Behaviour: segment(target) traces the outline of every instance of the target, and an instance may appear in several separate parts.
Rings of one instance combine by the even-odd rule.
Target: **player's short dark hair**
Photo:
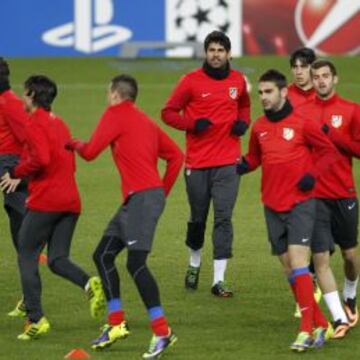
[[[120,94],[122,98],[128,99],[134,102],[135,102],[137,97],[138,91],[138,85],[136,79],[129,75],[124,74],[114,77],[111,81],[111,91],[116,91]]]
[[[57,87],[56,83],[47,77],[43,75],[33,75],[28,78],[25,82],[24,86],[28,96],[31,96],[33,100],[33,104],[37,107],[40,107],[48,111],[52,110],[51,109],[51,105],[57,95]]]
[[[259,82],[273,82],[280,90],[286,87],[287,87],[287,80],[285,75],[277,70],[273,69],[269,69],[259,77]]]
[[[307,65],[311,65],[316,59],[316,55],[313,49],[305,47],[298,49],[293,52],[290,57],[290,66],[293,67],[295,66],[297,60],[299,60],[302,64]]]
[[[10,77],[10,71],[9,66],[5,59],[2,57],[0,57],[0,81],[8,81],[9,75]]]
[[[207,35],[204,41],[204,46],[205,52],[207,51],[210,44],[211,43],[216,43],[222,45],[228,53],[231,49],[231,42],[228,36],[224,33],[220,31],[213,31]]]
[[[335,65],[330,61],[326,59],[320,59],[316,61],[311,65],[311,69],[317,70],[323,67],[329,67],[331,72],[333,76],[337,76],[337,71]]]

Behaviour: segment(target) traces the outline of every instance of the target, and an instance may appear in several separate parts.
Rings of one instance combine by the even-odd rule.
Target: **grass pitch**
[[[295,337],[298,322],[293,318],[294,302],[276,258],[270,256],[259,193],[259,171],[243,178],[233,220],[234,228],[234,257],[229,264],[227,278],[236,293],[233,299],[216,299],[209,293],[212,279],[211,240],[212,214],[209,218],[199,289],[192,293],[185,291],[183,283],[188,254],[184,241],[188,210],[183,178],[180,176],[167,202],[167,206],[159,224],[149,264],[159,283],[165,312],[180,341],[163,358],[183,360],[294,359],[300,356],[317,359],[356,358],[360,352],[360,331],[357,327],[343,340],[329,342],[324,348],[301,355],[289,353],[288,347]],[[50,273],[46,266],[40,267],[43,283],[43,307],[52,327],[51,332],[41,340],[26,343],[16,340],[16,335],[22,331],[22,321],[8,318],[6,314],[21,296],[15,253],[10,240],[6,215],[1,209],[0,220],[1,237],[0,264],[0,359],[54,360],[61,359],[73,348],[83,348],[89,352],[92,359],[139,359],[148,345],[151,334],[146,313],[134,286],[125,269],[124,254],[120,256],[117,263],[121,276],[123,301],[132,333],[129,338],[100,353],[90,351],[90,341],[98,335],[101,324],[90,319],[86,298],[81,290]],[[44,73],[56,80],[60,91],[53,110],[68,122],[74,136],[88,139],[106,105],[105,94],[108,81],[116,74],[126,72],[135,75],[140,85],[138,105],[153,118],[183,147],[184,134],[163,125],[159,120],[160,110],[179,77],[185,72],[199,65],[198,61],[141,60],[124,62],[114,58],[64,59],[11,59],[13,89],[21,95],[23,81],[31,74]],[[119,178],[108,151],[94,162],[86,163],[79,158],[77,176],[83,203],[83,210],[73,241],[72,258],[94,275],[95,269],[91,256],[108,221],[120,204]],[[263,71],[271,67],[288,73],[287,59],[279,57],[249,57],[233,61],[235,67],[243,69],[253,84],[252,100],[254,120],[261,112],[256,94],[256,80]],[[360,63],[358,58],[333,58],[339,70],[340,80],[338,91],[344,97],[360,102]],[[331,260],[341,290],[343,280],[340,255],[338,250]],[[354,167],[358,184],[360,180],[360,164],[356,160]],[[247,136],[243,146],[247,150]]]

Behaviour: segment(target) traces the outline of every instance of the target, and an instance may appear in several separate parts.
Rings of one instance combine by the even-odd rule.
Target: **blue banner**
[[[118,55],[121,44],[127,41],[165,41],[165,0],[150,1],[146,0],[50,0],[38,0],[34,1],[24,0],[2,0],[0,6],[0,55],[8,57],[43,56],[114,56]]]

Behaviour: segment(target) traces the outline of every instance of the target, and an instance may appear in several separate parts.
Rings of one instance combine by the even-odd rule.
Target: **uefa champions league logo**
[[[127,40],[132,37],[132,32],[128,28],[110,24],[114,14],[114,6],[112,0],[74,0],[74,21],[58,26],[43,33],[42,40],[47,44],[58,47],[72,47],[81,52],[89,54],[98,52],[114,46]]]

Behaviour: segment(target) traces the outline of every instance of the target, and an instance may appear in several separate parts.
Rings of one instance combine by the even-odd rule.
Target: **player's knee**
[[[116,256],[118,252],[116,251],[109,251],[109,245],[114,238],[117,242],[119,240],[110,236],[104,235],[95,251],[94,250],[93,256],[93,260],[98,267],[101,267],[109,265],[112,266],[115,260]]]
[[[51,271],[56,274],[58,274],[62,272],[62,265],[64,258],[60,257],[58,257],[54,259],[49,258],[48,261],[48,266]]]
[[[226,225],[231,224],[231,212],[229,211],[217,211],[214,215],[214,225],[218,225],[216,224],[223,225],[221,224]]]
[[[316,263],[315,266],[315,272],[318,277],[322,277],[320,276],[327,274],[330,269],[330,265],[329,262],[327,262],[323,261],[325,262]]]
[[[101,263],[102,252],[97,248],[94,252],[93,255],[93,260],[97,265]]]
[[[348,262],[349,263],[354,263],[358,261],[358,259],[357,248],[352,248],[350,249],[342,250],[342,254],[344,261]]]
[[[330,261],[329,254],[328,252],[324,252],[322,253],[318,253],[313,255],[313,267],[315,270],[315,271],[317,274],[327,272],[330,267]],[[309,269],[310,271],[310,267],[309,265]]]
[[[105,265],[106,267],[111,266],[112,266],[115,260],[115,256],[113,253],[105,252],[98,250],[96,250],[93,255],[93,261],[94,261],[96,265],[103,266]]]
[[[147,253],[142,251],[132,251],[128,253],[127,265],[127,269],[130,275],[131,275],[134,279],[137,275],[141,270],[146,268],[146,261]]]
[[[190,248],[194,250],[198,250],[202,248],[204,241],[204,236],[205,232],[206,224],[205,222],[188,222],[187,235],[186,239],[186,243]]]

